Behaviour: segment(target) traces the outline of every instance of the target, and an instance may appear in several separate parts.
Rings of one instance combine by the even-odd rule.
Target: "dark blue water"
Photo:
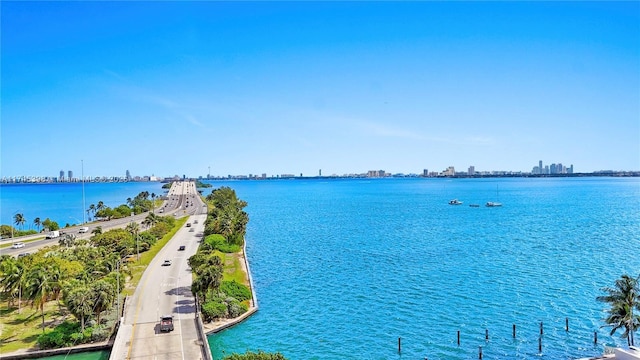
[[[564,178],[556,179],[424,179],[316,180],[212,182],[214,186],[229,185],[249,203],[248,252],[260,306],[259,313],[240,325],[208,338],[215,358],[231,353],[252,350],[278,351],[292,359],[477,359],[480,345],[486,359],[567,359],[602,354],[604,344],[613,345],[623,343],[617,335],[612,337],[601,327],[604,305],[595,301],[601,287],[611,285],[622,273],[640,274],[640,179],[586,178]],[[501,201],[503,208],[468,207],[470,203],[482,204],[488,201]],[[544,323],[543,352],[538,354],[539,322]],[[455,197],[465,204],[453,206],[446,204]],[[593,331],[598,331],[599,345],[593,345]],[[397,338],[402,337],[402,353],[398,355]],[[517,338],[512,339],[512,325],[517,324]],[[461,346],[456,343],[456,331],[461,330]],[[571,331],[564,331],[567,316]],[[485,329],[491,337],[485,342]]]

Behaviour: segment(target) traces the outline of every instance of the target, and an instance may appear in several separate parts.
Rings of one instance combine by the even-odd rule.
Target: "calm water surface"
[[[601,354],[604,343],[611,345],[622,343],[618,336],[609,337],[607,329],[601,329],[604,305],[594,301],[601,287],[611,285],[622,273],[640,274],[640,179],[561,178],[555,179],[404,179],[275,181],[212,183],[231,186],[249,205],[246,209],[250,216],[246,245],[260,305],[259,313],[238,326],[208,338],[215,359],[233,352],[252,350],[279,351],[291,359],[477,359],[480,345],[486,359],[566,359]],[[502,201],[503,208],[469,207],[472,203],[483,204],[487,201]],[[544,322],[543,351],[538,353],[539,323]],[[456,197],[465,204],[453,207],[446,203]],[[402,337],[402,355],[397,352],[397,337]],[[593,345],[593,331],[597,331],[600,344]],[[517,339],[512,338],[512,324],[517,324]],[[461,330],[461,346],[456,345],[456,332]],[[570,322],[570,332],[564,330],[566,316]],[[485,342],[485,329],[489,330],[490,340]]]
[[[144,191],[158,195],[166,194],[160,182],[132,182],[128,183],[85,183],[84,189],[85,197],[83,205],[83,196],[82,183],[38,184],[0,184],[0,224],[13,224],[13,217],[17,212],[24,214],[26,221],[24,229],[34,228],[33,221],[37,216],[42,220],[48,217],[57,222],[62,228],[67,224],[79,224],[90,216],[86,211],[90,205],[103,201],[106,206],[115,207],[125,203],[127,198],[132,198]]]
[[[611,285],[622,273],[640,274],[640,179],[591,178],[561,179],[416,179],[233,181],[211,183],[215,186],[231,186],[249,205],[247,249],[261,310],[243,324],[208,338],[215,358],[248,350],[278,351],[292,359],[477,359],[478,347],[482,346],[485,359],[569,359],[600,354],[604,346],[623,343],[617,335],[609,336],[607,329],[601,329],[604,305],[594,301],[601,287]],[[2,223],[9,222],[13,212],[21,207],[29,223],[36,216],[52,218],[62,223],[82,216],[82,197],[80,184],[0,186]],[[163,193],[158,183],[86,184],[87,206],[100,200],[112,207],[143,191]],[[543,351],[538,353],[539,323],[544,322]],[[501,201],[502,208],[485,208],[485,201]],[[465,204],[453,207],[446,203],[456,197]],[[402,354],[397,353],[397,337],[402,337]],[[599,345],[593,345],[593,331],[598,331]],[[517,324],[517,339],[512,339],[512,324]],[[461,346],[456,345],[457,330],[461,330]],[[570,332],[564,330],[566,316],[570,322]],[[485,328],[489,330],[490,340],[485,342]],[[482,204],[478,209],[467,206],[471,203]]]

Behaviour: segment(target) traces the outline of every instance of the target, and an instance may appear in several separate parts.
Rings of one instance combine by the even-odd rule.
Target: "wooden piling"
[[[538,344],[539,346],[538,347],[539,353],[542,353],[542,337],[539,337],[539,344]]]
[[[540,322],[540,335],[543,335],[543,322]]]
[[[487,329],[485,329],[485,340],[488,341],[489,339],[489,330]]]
[[[567,316],[565,319],[565,326],[567,333],[569,330],[569,321]]]
[[[515,340],[516,336],[516,326],[517,325],[513,324],[513,337]]]
[[[398,337],[398,353],[401,353],[401,337]]]
[[[460,346],[460,332],[458,329],[457,334],[457,345]]]
[[[594,331],[594,344],[597,344],[598,340],[597,335],[597,331]]]
[[[482,346],[479,346],[479,359],[481,360],[483,359],[483,355]]]

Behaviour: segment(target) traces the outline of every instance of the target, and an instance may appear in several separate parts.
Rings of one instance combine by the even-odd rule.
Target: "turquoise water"
[[[226,354],[250,350],[280,351],[291,359],[478,359],[478,347],[483,346],[484,359],[569,359],[600,354],[604,344],[614,345],[623,343],[617,335],[608,336],[608,329],[601,329],[604,305],[594,301],[601,287],[611,285],[622,273],[640,274],[640,178],[561,178],[551,179],[386,179],[242,181],[212,182],[214,186],[230,185],[248,204],[247,248],[260,306],[259,313],[234,328],[208,338],[216,360]],[[0,185],[2,223],[8,222],[15,208],[23,208],[28,221],[37,216],[58,219],[81,216],[81,185]],[[161,185],[156,183],[86,184],[87,206],[100,200],[113,207],[142,191],[162,193]],[[472,203],[483,204],[487,201],[501,201],[502,208],[468,207]],[[543,353],[538,355],[539,322],[544,322]],[[465,204],[453,207],[446,203],[456,197]],[[402,353],[397,352],[397,338],[402,336]],[[511,338],[512,325],[517,324],[517,339]],[[598,331],[599,345],[593,345],[593,332]],[[457,330],[461,330],[461,346],[456,345]],[[566,316],[570,322],[570,332],[564,330]],[[489,330],[490,340],[485,342],[485,329]]]
[[[617,335],[608,336],[608,329],[601,329],[604,305],[594,301],[601,287],[611,285],[622,273],[640,274],[640,179],[588,178],[560,178],[556,179],[398,179],[254,181],[213,182],[214,186],[229,185],[249,204],[247,248],[260,306],[258,313],[240,325],[208,338],[215,359],[227,354],[252,350],[278,351],[292,359],[477,359],[480,345],[485,359],[569,359],[600,354],[604,346],[623,343]],[[498,200],[505,205],[500,208],[473,208],[466,205]],[[543,351],[538,353],[539,322],[544,322]],[[446,203],[456,197],[465,203],[454,207]],[[599,345],[593,345],[593,332],[598,331]],[[397,338],[402,337],[402,352],[398,355]],[[512,339],[512,325],[517,324],[517,339]],[[461,330],[461,346],[456,343],[456,331]],[[571,331],[564,331],[567,316]],[[489,329],[489,341],[485,341],[485,329]]]
[[[91,204],[96,204],[100,201],[104,202],[106,206],[114,207],[126,203],[126,198],[132,198],[144,190],[161,196],[165,193],[160,182],[133,182],[129,183],[85,183],[85,206],[83,206],[82,183],[41,184],[0,184],[0,224],[13,224],[13,215],[18,212],[22,213],[26,218],[25,229],[33,228],[33,221],[37,216],[43,220],[48,217],[52,220],[57,221],[62,228],[67,224],[78,224],[82,222],[83,218],[88,219],[86,211]]]

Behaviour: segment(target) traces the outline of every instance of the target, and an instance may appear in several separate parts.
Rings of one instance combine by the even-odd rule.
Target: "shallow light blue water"
[[[618,336],[609,337],[607,329],[601,329],[604,305],[594,301],[601,287],[611,285],[622,273],[640,274],[640,179],[588,178],[548,179],[396,179],[256,181],[212,182],[214,186],[229,185],[247,202],[250,219],[247,236],[247,249],[261,310],[243,324],[208,338],[214,357],[250,350],[278,351],[292,359],[477,359],[480,345],[485,359],[569,359],[600,354],[604,343],[611,345],[622,343]],[[544,322],[543,351],[538,353],[539,323]],[[484,208],[484,202],[500,200],[502,208]],[[453,207],[446,203],[456,197],[465,204]],[[599,345],[593,345],[593,331],[598,331]],[[397,338],[402,337],[402,352],[398,355]],[[512,339],[512,325],[517,324],[517,339]],[[456,345],[457,330],[461,330],[461,346]],[[467,206],[472,203],[483,204],[478,209]],[[570,332],[563,330],[568,316]],[[485,341],[485,329],[489,330],[490,341]]]

